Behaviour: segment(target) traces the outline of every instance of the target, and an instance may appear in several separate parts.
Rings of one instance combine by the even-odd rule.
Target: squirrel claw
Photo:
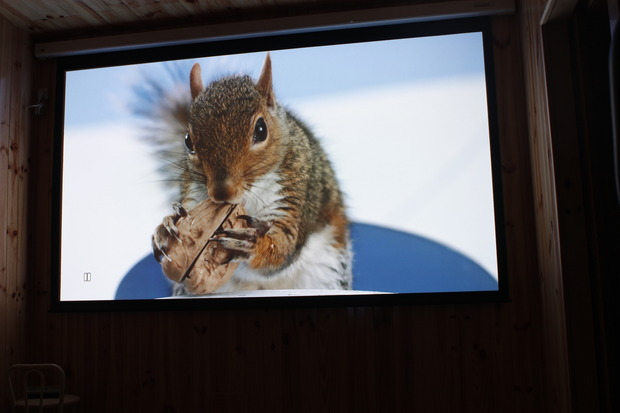
[[[253,228],[241,228],[239,229],[231,229],[227,230],[221,229],[216,231],[211,239],[216,241],[227,239],[250,242],[255,243],[259,235],[258,231]]]
[[[161,251],[161,253],[169,262],[173,262],[173,260],[163,251]]]
[[[248,225],[252,225],[251,224],[254,220],[254,218],[248,215],[244,214],[241,214],[237,216],[238,219],[242,219],[245,220]]]
[[[258,239],[266,234],[270,226],[268,222],[254,218],[248,215],[239,215],[238,217],[246,222],[247,227],[243,228],[219,229],[215,232],[210,240],[216,243],[224,249],[228,251],[228,255],[229,261],[241,259],[246,260],[252,256]]]
[[[153,241],[153,253],[156,260],[161,263],[162,259],[165,258],[170,262],[174,262],[173,261],[166,253],[166,249],[156,244],[154,240]]]
[[[185,217],[189,215],[187,211],[183,206],[182,204],[178,202],[174,202],[172,205],[172,207],[179,218],[181,217]]]
[[[165,217],[160,227],[163,226],[163,227],[170,235],[174,235],[178,240],[178,229],[175,224],[176,224],[177,219],[174,219],[176,218],[172,216],[168,216],[166,217]]]
[[[254,245],[254,242],[246,240],[238,239],[227,237],[214,237],[209,240],[215,242],[223,248],[228,251],[230,260],[228,261],[239,258],[248,258],[252,249]]]
[[[269,229],[270,226],[268,222],[260,220],[248,215],[243,214],[236,217],[245,221],[248,227],[252,228],[261,236],[265,234]]]

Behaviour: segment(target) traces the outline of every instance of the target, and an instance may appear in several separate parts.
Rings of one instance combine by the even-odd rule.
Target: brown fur
[[[272,81],[271,60],[268,54],[260,76],[256,84],[248,76],[233,76],[221,79],[203,87],[200,67],[197,63],[191,70],[190,85],[192,100],[189,125],[189,137],[195,153],[190,153],[184,180],[201,180],[213,202],[241,203],[248,192],[259,191],[252,186],[265,175],[275,173],[280,190],[274,195],[269,217],[254,217],[266,221],[269,229],[263,232],[224,235],[251,240],[249,250],[244,252],[249,267],[267,275],[274,274],[294,262],[311,234],[318,232],[330,224],[334,229],[334,237],[331,246],[343,251],[349,248],[348,222],[340,190],[328,158],[309,129],[291,114],[278,105],[273,90]],[[255,130],[259,118],[264,119],[268,132],[265,141],[253,141]],[[189,188],[201,182],[184,185],[184,199],[192,199]],[[340,284],[350,288],[350,273]],[[350,263],[341,266],[350,272]]]

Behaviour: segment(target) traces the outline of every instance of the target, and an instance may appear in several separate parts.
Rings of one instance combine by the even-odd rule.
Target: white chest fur
[[[241,263],[230,281],[219,289],[218,292],[230,292],[244,290],[279,289],[343,289],[342,280],[351,280],[351,250],[334,248],[334,231],[331,226],[327,226],[320,231],[311,234],[296,260],[290,265],[278,272],[269,276],[262,275],[248,267],[245,263]]]
[[[254,182],[251,188],[245,192],[242,202],[248,215],[261,219],[266,220],[272,219],[281,216],[281,212],[275,209],[281,206],[280,201],[281,196],[280,193],[282,186],[279,182],[279,175],[275,172],[270,172]]]

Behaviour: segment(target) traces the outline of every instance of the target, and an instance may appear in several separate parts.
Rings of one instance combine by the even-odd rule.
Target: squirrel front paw
[[[233,262],[227,251],[215,242],[211,242],[214,233],[218,230],[245,226],[245,220],[238,220],[237,216],[243,213],[243,209],[240,205],[220,204],[205,200],[187,211],[179,204],[173,204],[175,213],[165,217],[155,231],[152,237],[152,242],[154,254],[161,264],[162,272],[172,281],[184,286],[175,293],[198,295],[211,293],[226,283],[233,275],[238,264]]]
[[[172,206],[175,212],[174,214],[164,217],[161,224],[156,229],[152,237],[152,245],[153,253],[157,261],[161,262],[165,257],[168,261],[172,261],[167,254],[174,239],[177,242],[181,242],[179,235],[179,231],[176,224],[179,219],[188,215],[187,210],[179,203],[174,202]]]
[[[252,258],[256,250],[257,242],[266,234],[270,227],[268,222],[246,215],[240,215],[236,218],[245,220],[246,226],[242,228],[238,228],[224,229],[216,231],[211,239],[213,242],[217,242],[220,246],[227,250],[230,260],[247,260]]]

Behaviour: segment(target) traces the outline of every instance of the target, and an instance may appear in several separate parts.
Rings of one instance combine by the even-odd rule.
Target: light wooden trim
[[[42,42],[35,45],[35,57],[40,58],[47,58],[103,52],[120,51],[163,46],[171,46],[209,41],[224,40],[265,35],[290,34],[306,31],[319,31],[329,29],[362,27],[386,23],[399,23],[436,20],[451,18],[474,17],[486,15],[513,14],[515,10],[515,0],[461,0],[374,9],[370,9],[260,20],[163,30],[51,42]]]
[[[548,0],[542,15],[540,24],[544,25],[551,22],[563,20],[569,17],[573,12],[579,0]]]

